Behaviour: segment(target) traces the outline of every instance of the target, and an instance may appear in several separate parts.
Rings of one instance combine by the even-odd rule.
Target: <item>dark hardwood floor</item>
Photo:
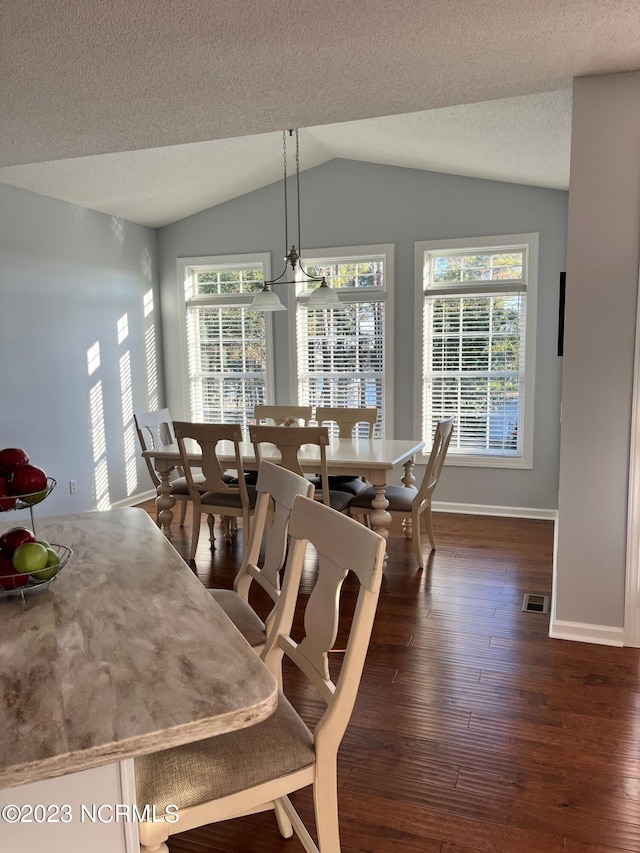
[[[370,649],[354,713],[339,753],[339,802],[342,853],[596,853],[640,850],[640,651],[548,639],[548,615],[521,611],[524,592],[550,595],[553,530],[551,522],[438,514],[433,517],[438,546],[424,572],[413,565],[411,546],[394,524],[389,545],[389,558]],[[272,812],[189,831],[169,839],[170,853],[297,853],[303,849],[297,839],[282,840]],[[241,558],[241,537],[229,546],[218,537],[216,550],[210,551],[204,524],[196,560],[198,576],[206,586],[230,587]],[[174,517],[174,546],[184,557],[189,549],[190,526],[180,529]],[[293,798],[304,819],[312,824],[312,799],[306,790]],[[312,553],[301,592],[307,595],[313,572]],[[154,515],[153,503],[142,505]]]

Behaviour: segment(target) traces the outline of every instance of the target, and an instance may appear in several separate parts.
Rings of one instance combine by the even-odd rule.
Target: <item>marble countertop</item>
[[[144,510],[129,508],[49,518],[37,516],[43,505],[34,511],[37,537],[73,548],[73,556],[48,588],[27,594],[24,605],[19,598],[0,598],[0,789],[86,769],[239,728],[264,719],[277,705],[275,680]],[[15,526],[30,526],[19,513],[7,513],[0,525],[0,532]]]

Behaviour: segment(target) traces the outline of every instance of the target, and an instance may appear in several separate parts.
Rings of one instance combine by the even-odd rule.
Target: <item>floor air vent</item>
[[[549,596],[529,593],[526,593],[523,600],[522,611],[527,612],[543,613],[544,614],[548,613],[549,603]]]

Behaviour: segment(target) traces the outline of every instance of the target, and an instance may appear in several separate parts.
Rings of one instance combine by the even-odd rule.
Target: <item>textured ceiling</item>
[[[548,186],[567,187],[570,126],[570,87],[573,76],[640,70],[640,3],[635,0],[389,0],[153,0],[1,0],[0,7],[0,168],[0,181],[151,225],[166,223],[278,179],[281,170],[278,131],[285,127],[307,127],[301,141],[304,169],[336,156]]]

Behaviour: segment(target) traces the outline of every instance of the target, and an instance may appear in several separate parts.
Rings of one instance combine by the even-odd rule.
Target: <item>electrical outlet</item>
[[[75,480],[70,480],[69,483],[69,493],[72,495],[76,494],[77,488],[77,484]]]

